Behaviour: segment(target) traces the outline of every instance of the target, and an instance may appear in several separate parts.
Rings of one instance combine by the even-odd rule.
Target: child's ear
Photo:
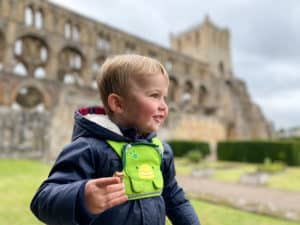
[[[119,113],[123,112],[123,110],[122,97],[114,93],[111,93],[108,97],[108,105],[110,110],[114,113]]]

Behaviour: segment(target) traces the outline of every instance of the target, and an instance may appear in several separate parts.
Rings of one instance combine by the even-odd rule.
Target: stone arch
[[[170,77],[169,89],[168,98],[170,102],[176,102],[177,98],[178,88],[178,82],[175,77],[171,76]]]
[[[78,42],[79,40],[80,42],[80,35],[81,31],[80,33],[80,28],[78,24],[77,24],[73,26],[72,31],[72,36],[73,40]]]
[[[194,91],[194,87],[192,81],[189,81],[189,80],[184,83],[183,90],[181,96],[181,102],[182,102],[184,106],[189,106],[191,105],[193,101]]]
[[[46,75],[47,73],[47,65],[49,58],[50,53],[49,52],[49,48],[46,42],[43,38],[30,34],[29,35],[25,35],[19,38],[15,41],[14,54],[15,58],[18,63],[16,64],[21,63],[25,66],[28,72],[28,75],[33,76],[35,75],[35,71],[42,68],[45,72]]]
[[[206,86],[202,84],[201,86],[200,84],[198,95],[198,101],[199,105],[203,105],[206,100],[206,99],[208,95],[208,91]]]
[[[36,10],[34,16],[35,14],[34,21],[35,28],[40,29],[42,29],[44,26],[44,11],[40,8]]]
[[[100,69],[102,65],[106,59],[106,56],[104,55],[99,55],[95,60],[92,66],[92,74],[91,87],[95,89],[97,89],[97,77],[99,73]]]
[[[47,137],[49,124],[51,118],[49,112],[45,110],[45,105],[46,99],[44,87],[41,82],[31,79],[24,79],[21,84],[12,89],[11,97],[14,101],[11,105],[11,110],[7,111],[5,118],[6,126],[4,123],[4,129],[10,128],[8,124],[13,123],[12,129],[9,129],[7,136],[10,140],[7,144],[7,149],[9,150],[13,149],[20,155],[29,157],[43,157],[49,146]]]
[[[5,49],[6,43],[4,34],[0,29],[0,72],[3,68],[3,64],[5,55]]]
[[[218,66],[219,66],[218,70],[219,68],[219,72],[222,76],[223,75],[225,74],[224,63],[222,61],[220,61]]]
[[[71,39],[72,32],[71,31],[72,29],[71,28],[72,24],[71,26],[71,21],[69,20],[67,20],[64,25],[64,37],[67,39]]]
[[[93,74],[94,73],[96,73],[96,75],[99,71],[102,65],[106,59],[107,57],[104,55],[100,55],[97,57],[96,58],[92,67]]]
[[[36,79],[24,79],[17,85],[12,87],[12,91],[10,93],[9,97],[12,108],[15,103],[16,105],[16,101],[18,94],[22,88],[30,87],[34,87],[37,91],[41,93],[43,101],[42,102],[45,109],[48,110],[52,109],[55,104],[56,104],[57,100],[57,96],[59,92],[55,87],[55,86],[50,85],[50,86],[45,83],[40,81]]]
[[[80,85],[80,86],[84,84],[83,77],[84,59],[83,55],[78,49],[71,47],[65,47],[60,51],[58,59],[59,60],[58,79],[63,82],[67,84],[73,84]]]
[[[41,90],[37,87],[33,85],[26,85],[19,87],[19,88],[16,94],[15,101],[15,102],[20,108],[25,109],[32,109],[37,108],[41,109],[41,107],[44,107],[45,103],[44,105],[45,100],[44,96]]]
[[[25,6],[24,11],[24,21],[25,25],[29,27],[33,27],[37,29],[42,29],[44,26],[44,12],[42,8],[35,8],[33,4],[29,4]]]
[[[79,24],[77,23],[72,22],[72,20],[68,18],[68,19],[65,20],[64,27],[64,35],[65,39],[70,40],[77,42],[79,42],[81,38],[81,29]]]
[[[97,51],[102,52],[104,54],[108,54],[110,53],[112,49],[111,38],[109,34],[102,32],[98,32],[96,40],[96,47]]]

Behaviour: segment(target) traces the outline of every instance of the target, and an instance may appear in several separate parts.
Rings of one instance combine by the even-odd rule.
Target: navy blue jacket
[[[136,137],[134,130],[131,129],[123,131],[123,136],[101,126],[100,125],[85,118],[83,114],[99,112],[93,108],[87,109],[75,112],[75,121],[72,139],[72,142],[66,146],[58,157],[48,177],[39,188],[31,203],[31,210],[39,219],[49,225],[128,225],[165,225],[165,216],[167,215],[174,225],[200,225],[198,218],[189,201],[185,199],[183,190],[179,187],[175,178],[175,171],[172,151],[168,145],[164,143],[164,150],[163,161],[161,167],[164,180],[164,187],[162,196],[129,201],[105,211],[98,215],[91,215],[86,208],[84,200],[84,189],[86,182],[90,179],[113,176],[114,171],[122,171],[122,162],[118,155],[110,147],[104,140],[135,141],[145,140],[150,141],[155,134],[153,133],[142,139]]]

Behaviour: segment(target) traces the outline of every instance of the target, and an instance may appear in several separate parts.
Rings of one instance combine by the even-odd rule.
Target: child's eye
[[[150,95],[151,97],[156,98],[160,98],[160,94],[158,93],[154,93]]]

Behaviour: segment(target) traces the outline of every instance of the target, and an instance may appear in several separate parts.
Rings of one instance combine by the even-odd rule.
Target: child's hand
[[[84,192],[86,205],[88,210],[93,214],[97,214],[102,212],[117,205],[121,204],[128,200],[128,198],[125,194],[125,186],[121,181],[119,177],[110,177],[106,178],[92,179],[86,183]]]

